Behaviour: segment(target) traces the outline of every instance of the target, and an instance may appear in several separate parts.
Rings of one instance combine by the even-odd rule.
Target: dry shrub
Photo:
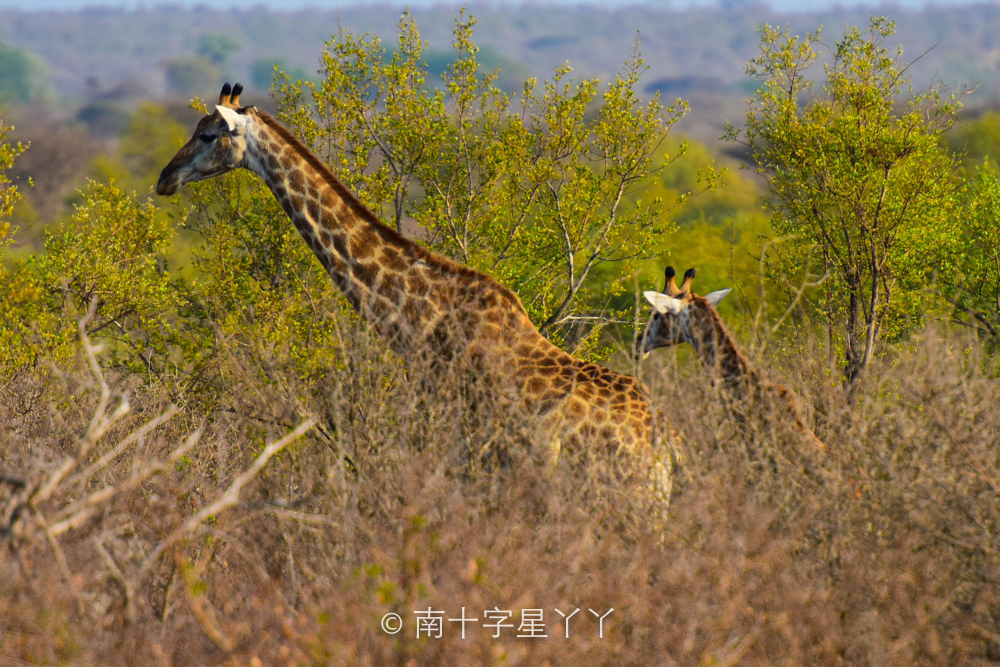
[[[165,390],[132,387],[129,413],[111,425],[48,497],[25,504],[25,497],[78,454],[100,402],[100,377],[84,367],[49,388],[47,401],[22,399],[31,392],[6,388],[0,457],[0,508],[7,523],[0,545],[0,656],[33,663],[137,665],[416,664],[994,664],[1000,660],[1000,476],[997,458],[1000,391],[961,342],[929,332],[877,363],[851,400],[827,376],[821,349],[788,356],[774,373],[804,397],[827,452],[809,455],[790,424],[747,405],[734,410],[698,369],[669,363],[646,370],[651,389],[683,436],[685,454],[665,535],[651,534],[646,514],[600,470],[612,462],[600,459],[547,471],[529,450],[530,425],[511,423],[482,378],[474,382],[457,371],[434,379],[403,365],[368,333],[345,325],[337,357],[343,362],[320,388],[305,386],[284,368],[280,350],[231,348],[219,358],[231,383],[212,409],[188,407],[135,437],[101,468],[92,465],[139,429],[171,411]],[[100,510],[56,536],[49,536],[58,518],[96,492],[126,485],[200,430],[200,438],[167,468],[95,505]],[[417,637],[415,611],[431,608],[458,619],[463,609],[479,623],[443,622],[442,638]],[[267,443],[278,442],[308,418],[316,424],[251,475]],[[546,638],[517,638],[523,609],[543,609]],[[498,640],[482,625],[493,608],[513,611]],[[379,625],[388,612],[402,616],[403,631],[390,636]],[[107,411],[112,411],[130,378],[109,383]],[[567,640],[560,615],[578,608]],[[599,639],[597,617],[613,607]]]

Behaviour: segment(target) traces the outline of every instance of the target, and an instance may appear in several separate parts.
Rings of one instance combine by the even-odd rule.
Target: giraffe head
[[[214,112],[200,120],[191,139],[184,145],[162,171],[157,184],[157,193],[161,195],[173,195],[180,186],[190,182],[208,179],[241,166],[246,150],[245,133],[249,114],[255,113],[255,107],[239,108],[239,99],[243,86],[238,83],[233,87],[226,83],[221,92],[219,102]]]
[[[672,266],[667,266],[665,273],[666,278],[664,292],[648,291],[644,292],[645,297],[654,308],[636,351],[637,356],[644,357],[656,348],[670,346],[686,342],[698,348],[701,343],[705,324],[713,321],[714,307],[732,290],[726,289],[713,292],[703,297],[692,293],[690,288],[696,273],[694,267],[685,272],[682,284],[679,288],[675,282],[675,272]]]

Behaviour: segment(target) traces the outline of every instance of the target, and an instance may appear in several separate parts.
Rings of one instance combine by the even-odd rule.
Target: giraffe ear
[[[704,297],[706,300],[713,308],[717,306],[720,301],[731,291],[731,288],[715,291],[710,293]]]
[[[247,122],[246,118],[235,111],[227,107],[219,105],[215,107],[217,112],[226,123],[230,132],[236,134],[242,134]]]
[[[676,315],[684,308],[684,302],[667,295],[652,291],[644,291],[644,296],[647,300],[656,310],[662,314],[670,313]]]

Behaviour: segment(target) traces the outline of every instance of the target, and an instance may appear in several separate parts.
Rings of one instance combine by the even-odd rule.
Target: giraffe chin
[[[214,173],[206,174],[190,170],[168,172],[169,165],[161,174],[157,184],[156,191],[158,195],[165,196],[169,196],[177,193],[180,188],[188,183],[205,180],[215,175]]]
[[[183,183],[183,179],[177,169],[173,169],[169,165],[162,170],[157,183],[156,190],[157,194],[163,196],[169,196],[175,194],[179,189]]]
[[[216,112],[201,119],[192,136],[161,173],[157,191],[166,196],[186,184],[217,176],[235,168],[247,168],[260,177],[361,319],[380,330],[402,359],[424,354],[417,346],[429,348],[431,367],[418,360],[412,371],[434,380],[436,366],[445,371],[455,363],[462,373],[506,376],[486,380],[497,389],[498,406],[509,406],[511,420],[525,419],[528,437],[547,447],[555,464],[562,452],[572,452],[571,461],[593,448],[628,456],[629,464],[613,470],[643,497],[635,499],[654,510],[656,524],[662,524],[669,501],[674,453],[658,444],[674,437],[665,417],[657,415],[640,380],[574,357],[557,347],[536,330],[516,293],[486,275],[421,247],[386,225],[301,140],[264,111],[237,111],[240,88],[225,85]],[[401,334],[403,330],[415,332],[411,345]],[[448,323],[464,323],[454,329]]]
[[[162,181],[157,184],[156,191],[158,195],[165,196],[169,196],[175,194],[179,188],[179,183],[175,182],[164,182]]]

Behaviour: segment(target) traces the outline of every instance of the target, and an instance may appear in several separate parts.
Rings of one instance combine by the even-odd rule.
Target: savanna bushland
[[[539,329],[565,349],[642,377],[682,440],[667,529],[654,533],[635,499],[608,484],[599,464],[546,467],[531,453],[532,423],[512,422],[490,380],[439,365],[430,384],[425,369],[398,357],[342,299],[265,187],[244,171],[195,185],[173,200],[148,199],[148,185],[188,132],[153,104],[138,108],[127,125],[119,157],[99,157],[71,215],[52,223],[38,248],[8,248],[0,276],[0,657],[3,664],[638,664],[994,664],[1000,661],[1000,416],[995,355],[999,322],[996,147],[983,139],[1000,124],[988,115],[953,128],[962,97],[937,88],[912,91],[888,21],[848,29],[825,50],[819,32],[800,38],[764,25],[747,74],[753,90],[745,121],[728,133],[753,158],[754,180],[712,158],[707,149],[668,134],[687,105],[640,99],[643,60],[637,48],[613,81],[575,80],[567,66],[508,94],[478,62],[471,18],[456,18],[454,57],[438,81],[428,75],[417,24],[405,13],[392,49],[372,37],[340,32],[326,45],[316,83],[277,73],[271,87],[280,118],[389,225],[443,254],[491,274],[517,292]],[[639,364],[630,351],[647,315],[636,294],[660,287],[664,265],[698,266],[697,291],[736,286],[721,312],[762,374],[791,388],[825,451],[807,447],[786,416],[763,405],[736,404],[685,349],[658,351]],[[14,222],[22,190],[2,178],[0,213]],[[26,147],[0,142],[0,170],[8,171]],[[401,617],[398,634],[382,627],[387,613]],[[0,246],[14,239],[10,222],[0,224]]]

